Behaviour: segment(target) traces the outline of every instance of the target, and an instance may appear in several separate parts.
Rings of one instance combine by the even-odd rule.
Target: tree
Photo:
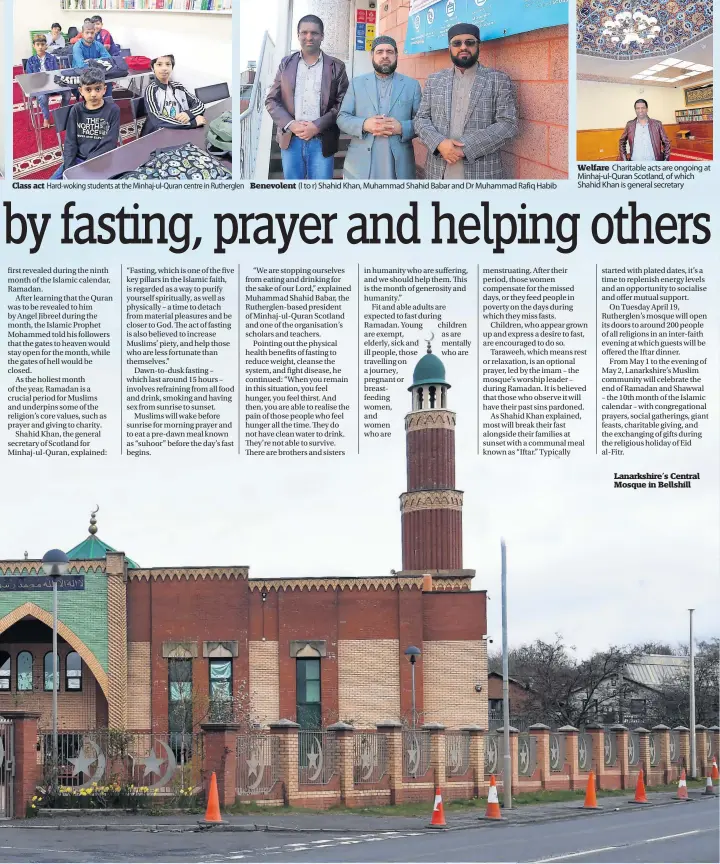
[[[714,638],[710,640],[698,642],[695,658],[695,678],[696,722],[707,726],[718,725],[720,696],[720,639]],[[648,699],[647,722],[651,725],[663,723],[671,727],[678,725],[690,726],[690,683],[688,666],[670,679]]]
[[[527,696],[516,714],[536,722],[578,726],[597,719],[616,708],[619,699],[629,693],[632,685],[623,679],[622,673],[626,665],[639,657],[639,650],[623,646],[612,646],[602,651],[595,652],[585,659],[576,658],[574,646],[566,646],[561,635],[557,634],[554,642],[550,643],[539,639],[509,651],[509,675],[526,686]],[[493,671],[502,669],[501,657],[494,653],[489,659],[489,668]]]

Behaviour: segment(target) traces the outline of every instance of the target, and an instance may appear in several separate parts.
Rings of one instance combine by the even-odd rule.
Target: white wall
[[[651,86],[641,81],[636,84],[618,84],[578,80],[577,85],[577,130],[592,129],[621,128],[635,116],[633,106],[635,101],[641,97],[649,103],[649,116],[666,124],[675,123],[675,111],[685,109],[684,87],[673,87]],[[698,80],[689,85],[694,87],[706,82]]]
[[[176,59],[176,79],[191,88],[226,81],[230,86],[232,74],[232,16],[173,12],[116,12],[99,10],[105,26],[120,45],[131,48],[134,54],[154,57],[160,54],[173,53]],[[60,10],[58,0],[14,0],[13,60],[16,64],[30,53],[29,31],[33,29],[49,29],[54,20],[61,24],[65,33],[72,24],[80,29],[84,17],[92,17],[93,12]]]

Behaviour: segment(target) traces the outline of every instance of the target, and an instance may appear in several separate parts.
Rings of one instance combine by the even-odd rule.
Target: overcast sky
[[[275,41],[276,35],[278,4],[278,0],[240,0],[239,48],[240,54],[240,70],[246,70],[248,61],[257,61],[265,31],[269,32],[271,38]]]

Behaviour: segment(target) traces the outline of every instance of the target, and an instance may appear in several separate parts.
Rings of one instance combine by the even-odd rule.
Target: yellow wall
[[[702,107],[703,103],[691,106],[685,106],[684,87],[672,87],[650,86],[641,81],[636,84],[619,84],[578,80],[577,85],[577,130],[590,129],[621,128],[635,116],[633,108],[634,102],[641,97],[649,103],[649,116],[666,124],[675,123],[675,111],[693,107]],[[699,80],[687,86],[696,87],[703,83],[711,83],[712,78],[708,81]]]

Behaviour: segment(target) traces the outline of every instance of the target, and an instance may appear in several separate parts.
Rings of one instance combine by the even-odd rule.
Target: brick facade
[[[362,728],[372,727],[382,719],[400,719],[400,684],[399,680],[400,648],[398,639],[357,639],[338,641],[339,684],[338,711],[341,721]]]
[[[441,723],[447,727],[457,729],[467,725],[478,725],[487,730],[487,687],[483,686],[480,692],[475,691],[475,685],[484,682],[481,676],[487,667],[486,640],[424,641],[424,722],[429,723]]]
[[[568,26],[562,25],[483,42],[480,49],[480,62],[484,65],[506,72],[516,85],[519,105],[520,133],[503,151],[503,163],[506,177],[516,179],[568,179]],[[428,75],[451,65],[447,51],[437,51],[421,54],[405,55],[403,50],[408,20],[409,0],[386,0],[378,5],[378,33],[396,38],[399,50],[398,71],[416,79],[423,85]],[[416,162],[422,167],[425,160],[425,147],[415,140]]]

